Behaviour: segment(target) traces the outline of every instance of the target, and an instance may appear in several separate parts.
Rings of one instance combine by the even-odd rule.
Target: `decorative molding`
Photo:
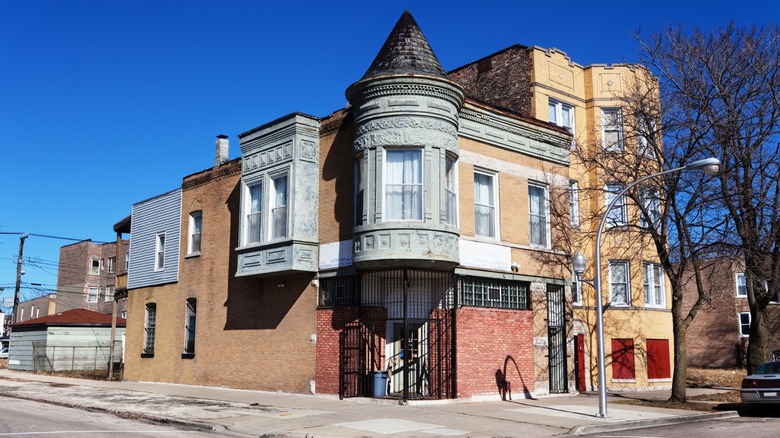
[[[352,100],[363,102],[369,102],[378,98],[389,96],[409,95],[430,97],[450,102],[456,108],[461,107],[463,100],[463,95],[455,91],[455,88],[451,89],[443,86],[405,82],[403,83],[369,84],[356,95]],[[408,81],[413,79],[403,78]]]
[[[417,145],[437,145],[450,150],[457,150],[457,128],[452,124],[439,120],[420,117],[391,117],[372,121],[361,125],[356,128],[356,133],[353,145],[353,153],[357,154],[364,150],[380,146]]]

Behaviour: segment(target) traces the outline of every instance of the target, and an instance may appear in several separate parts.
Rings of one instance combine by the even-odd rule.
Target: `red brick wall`
[[[339,394],[339,373],[340,359],[339,334],[346,324],[357,320],[359,312],[358,307],[338,307],[336,308],[322,308],[317,310],[317,322],[316,367],[315,376],[317,393],[330,394]]]
[[[457,398],[481,395],[499,395],[499,374],[511,383],[514,398],[522,397],[522,393],[531,394],[534,390],[533,312],[524,311],[465,307],[456,310]]]
[[[527,48],[519,45],[515,45],[492,55],[448,73],[449,78],[463,87],[468,97],[503,108],[510,110],[518,114],[527,116],[531,115],[531,61]]]
[[[317,322],[316,371],[315,375],[316,383],[316,392],[324,394],[339,394],[340,352],[340,334],[347,323],[358,321],[359,315],[359,307],[349,307],[323,308],[317,309]],[[363,315],[368,320],[363,322],[374,330],[375,337],[374,341],[376,346],[375,355],[375,366],[384,367],[385,359],[384,354],[387,311],[383,308],[363,308]]]

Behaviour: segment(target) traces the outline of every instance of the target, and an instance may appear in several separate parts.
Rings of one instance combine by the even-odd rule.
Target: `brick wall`
[[[449,78],[463,87],[468,97],[506,109],[521,115],[527,116],[531,115],[531,59],[526,47],[515,45],[492,55],[448,73]]]
[[[510,310],[465,307],[456,310],[457,398],[485,395],[499,395],[499,382],[501,375],[510,382],[514,399],[529,395],[534,392],[533,333],[533,312]]]

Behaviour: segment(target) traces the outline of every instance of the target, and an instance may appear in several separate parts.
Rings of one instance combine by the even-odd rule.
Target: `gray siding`
[[[137,288],[174,282],[178,280],[178,269],[180,238],[181,210],[181,188],[169,192],[147,200],[134,204],[132,210],[132,230],[130,242],[130,253],[128,273],[128,289]],[[157,234],[165,233],[165,243],[164,266],[163,270],[155,270],[155,257]]]

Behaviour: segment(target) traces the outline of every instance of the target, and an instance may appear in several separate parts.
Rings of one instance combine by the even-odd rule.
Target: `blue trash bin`
[[[388,377],[386,371],[374,371],[373,382],[373,398],[381,398],[386,396],[387,379]]]

